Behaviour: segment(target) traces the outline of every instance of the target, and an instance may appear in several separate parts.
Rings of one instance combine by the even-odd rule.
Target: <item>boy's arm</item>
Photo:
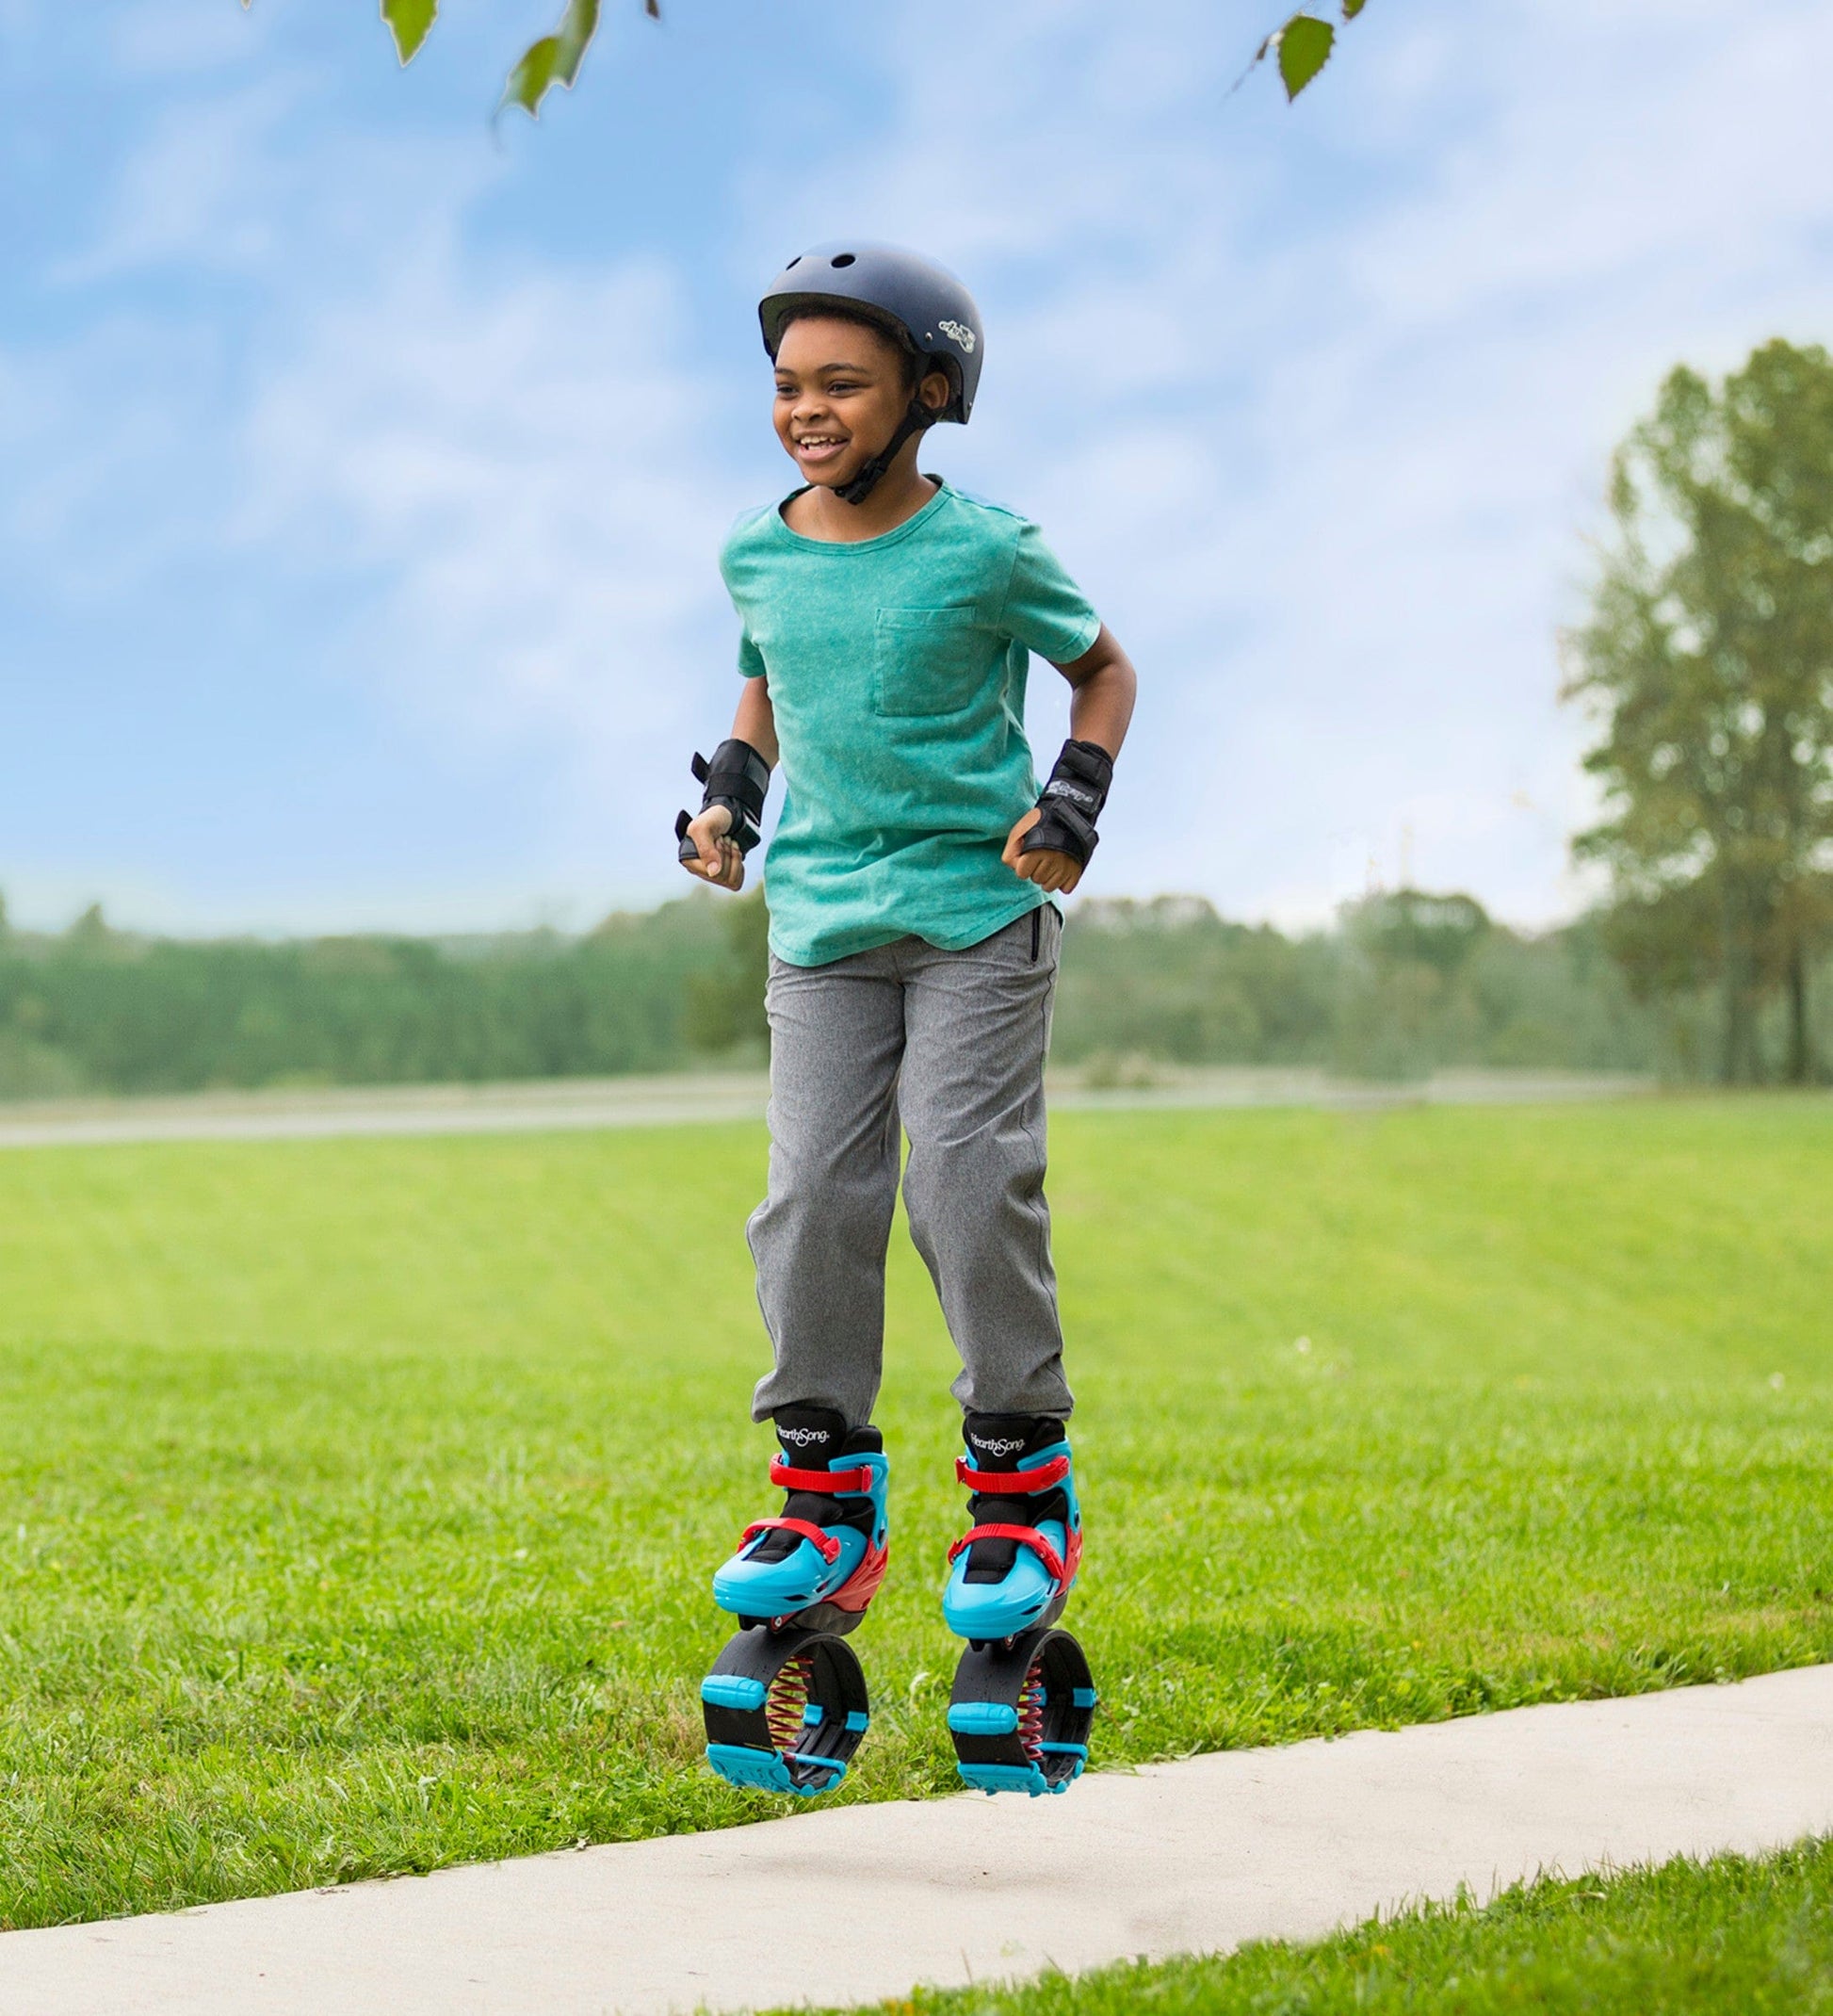
[[[726,805],[714,805],[689,821],[684,837],[693,841],[699,850],[698,857],[682,861],[688,872],[715,886],[736,890],[744,885],[744,860],[736,843],[727,837],[733,817]],[[730,736],[754,747],[773,771],[780,755],[766,676],[755,676],[745,681]]]
[[[1093,646],[1081,657],[1058,668],[1072,687],[1070,722],[1071,739],[1094,743],[1111,759],[1119,755],[1131,718],[1137,691],[1137,676],[1130,659],[1104,624]],[[1022,839],[1041,817],[1040,808],[1032,807],[1014,825],[1001,857],[1017,874],[1051,893],[1071,893],[1080,880],[1084,866],[1066,854],[1046,847],[1021,854]]]
[[[1094,645],[1080,658],[1058,669],[1073,688],[1069,721],[1073,738],[1096,743],[1112,758],[1118,756],[1128,727],[1136,700],[1137,675],[1131,660],[1104,624]]]

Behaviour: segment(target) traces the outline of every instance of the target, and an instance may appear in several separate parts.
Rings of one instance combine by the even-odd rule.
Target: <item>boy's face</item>
[[[908,410],[910,396],[907,360],[893,340],[853,321],[809,316],[793,321],[781,339],[775,367],[774,422],[778,437],[807,482],[832,488],[849,483],[869,459],[884,448]],[[937,372],[925,379],[918,392],[925,403],[938,410],[948,398],[947,379]]]

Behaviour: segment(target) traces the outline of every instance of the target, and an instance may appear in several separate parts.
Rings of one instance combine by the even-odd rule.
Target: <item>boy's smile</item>
[[[834,463],[850,445],[851,436],[840,433],[828,432],[798,435],[794,439],[793,453],[803,469],[812,474]]]

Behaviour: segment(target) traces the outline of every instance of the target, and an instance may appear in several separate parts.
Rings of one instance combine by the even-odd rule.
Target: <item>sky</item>
[[[660,25],[615,0],[575,93],[556,93],[539,123],[491,116],[506,67],[559,0],[456,0],[404,73],[368,0],[0,0],[0,886],[15,921],[55,928],[98,899],[117,922],[172,933],[571,928],[681,892],[671,834],[691,752],[723,737],[736,696],[735,625],[715,563],[731,519],[792,486],[772,433],[754,300],[793,252],[851,235],[919,247],[963,274],[989,329],[974,423],[930,436],[924,465],[1032,515],[1137,661],[1143,687],[1087,891],[1203,893],[1227,915],[1308,927],[1372,885],[1467,888],[1513,923],[1545,926],[1582,904],[1566,841],[1592,816],[1582,719],[1559,705],[1558,630],[1583,611],[1610,452],[1679,360],[1719,372],[1766,338],[1833,339],[1833,8],[1789,0],[1371,0],[1321,80],[1290,109],[1267,70],[1232,87],[1278,9],[1232,0],[666,0]],[[1037,669],[1030,726],[1044,764],[1067,728],[1063,682]]]

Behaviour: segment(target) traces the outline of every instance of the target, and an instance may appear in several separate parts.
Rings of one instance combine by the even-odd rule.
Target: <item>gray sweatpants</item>
[[[902,1191],[915,1243],[929,1269],[964,1369],[951,1390],[965,1409],[1065,1416],[1069,1413],[1045,1191],[1046,1129],[1043,1076],[1062,927],[1059,914],[1047,904],[969,949],[946,952],[915,936],[812,968],[772,960],[766,1000],[772,1041],[769,1195],[748,1223],[760,1307],[774,1348],[775,1367],[754,1390],[754,1419],[793,1403],[835,1407],[852,1427],[868,1423],[881,1380],[886,1251],[898,1184],[900,1130],[910,1141]]]

